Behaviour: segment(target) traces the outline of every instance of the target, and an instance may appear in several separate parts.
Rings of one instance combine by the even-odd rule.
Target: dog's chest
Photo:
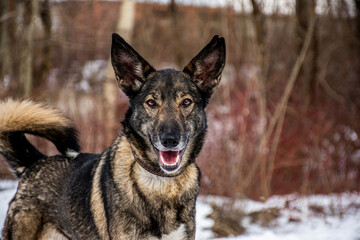
[[[150,233],[150,239],[163,240],[188,239],[187,229],[193,229],[194,224],[193,219],[193,215],[195,206],[194,203],[196,198],[195,194],[191,194],[191,190],[186,192],[189,194],[183,195],[182,189],[178,189],[174,184],[158,183],[153,182],[152,184],[159,184],[162,186],[151,186],[150,189],[153,188],[153,193],[147,193],[143,203],[137,206],[148,206],[137,210],[142,213],[142,218],[146,220],[144,226]],[[157,191],[154,191],[155,187]]]
[[[162,237],[160,238],[154,237],[150,237],[149,240],[176,240],[183,240],[187,239],[186,229],[185,224],[181,224],[179,227],[168,234],[162,235]]]

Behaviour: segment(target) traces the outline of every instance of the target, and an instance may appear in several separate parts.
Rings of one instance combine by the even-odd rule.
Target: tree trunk
[[[360,0],[354,0],[355,4],[356,14],[356,34],[355,32],[358,42],[359,45],[360,43]]]
[[[51,38],[52,34],[51,29],[52,25],[51,16],[51,9],[49,0],[44,0],[41,2],[40,9],[40,15],[43,28],[44,32],[44,44],[42,47],[42,60],[39,73],[38,74],[37,81],[39,82],[34,83],[34,85],[39,86],[44,82],[46,76],[49,72],[51,67]]]
[[[33,86],[33,60],[34,42],[35,26],[35,22],[38,12],[39,0],[27,0],[25,3],[23,25],[24,23],[24,34],[22,47],[21,51],[20,68],[19,73],[20,71],[19,81],[23,88],[23,96],[28,97],[31,93]]]
[[[314,99],[316,94],[317,72],[317,66],[318,50],[316,28],[315,31],[310,48],[309,57],[308,55],[309,60],[304,65],[302,71],[303,79],[308,79],[304,81],[303,87],[304,95],[306,97],[304,104],[304,109],[307,109],[308,104],[312,103]],[[296,29],[296,50],[299,55],[303,44],[305,40],[305,35],[310,23],[311,18],[315,17],[315,0],[296,0],[296,18],[297,22]]]
[[[358,56],[360,56],[360,0],[354,0],[355,4],[356,12],[356,30],[355,34],[357,41],[357,46]],[[358,74],[358,78],[360,81],[360,66],[359,64],[357,69]],[[360,59],[358,59],[358,63],[360,64]]]
[[[2,87],[4,83],[4,79],[6,74],[8,74],[7,70],[9,69],[9,56],[7,42],[8,44],[7,37],[7,33],[6,28],[7,30],[7,24],[6,15],[9,14],[8,11],[8,2],[6,1],[0,1],[0,52],[0,57],[1,61],[0,72],[0,87]]]
[[[258,94],[256,101],[257,102],[259,125],[261,125],[261,131],[259,134],[259,148],[253,165],[251,170],[247,178],[249,182],[250,180],[254,181],[255,173],[259,166],[259,175],[262,194],[266,199],[270,194],[270,189],[268,188],[267,177],[267,159],[265,154],[267,147],[265,132],[265,126],[267,122],[267,110],[266,83],[266,75],[265,48],[265,41],[266,35],[264,27],[265,19],[260,7],[256,0],[251,0],[253,10],[252,12],[256,46],[257,52],[256,56],[257,64],[261,70],[258,74],[254,79],[256,87],[260,94]]]
[[[16,91],[14,91],[13,95],[20,95],[18,90],[20,86],[18,81],[19,71],[19,60],[17,46],[17,28],[16,19],[18,15],[18,4],[17,0],[9,0],[8,3],[8,12],[11,13],[11,17],[7,20],[6,28],[7,38],[7,44],[9,57],[8,60],[8,66],[7,72],[8,72],[10,88],[16,89]]]
[[[253,9],[252,14],[254,19],[255,25],[255,38],[258,45],[260,49],[260,54],[263,58],[264,54],[264,43],[266,35],[265,28],[265,17],[261,10],[259,4],[255,1],[257,0],[251,0],[252,7]]]
[[[111,60],[109,60],[108,65],[106,72],[105,81],[103,91],[103,95],[105,103],[105,115],[105,146],[108,146],[114,138],[116,131],[116,115],[115,117],[116,109],[116,101],[118,90],[114,76],[114,71],[112,67]],[[116,31],[118,33],[125,39],[130,42],[134,25],[135,15],[135,0],[123,0],[119,8],[119,13]]]
[[[171,25],[171,29],[173,32],[174,39],[175,45],[175,63],[179,68],[183,67],[184,63],[184,59],[182,43],[180,35],[181,31],[178,24],[179,14],[177,6],[175,0],[171,0],[169,4],[169,9]]]

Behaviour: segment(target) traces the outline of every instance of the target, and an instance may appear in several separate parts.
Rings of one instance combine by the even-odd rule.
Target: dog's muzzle
[[[167,132],[169,133],[164,133],[160,135],[159,140],[154,142],[152,140],[154,150],[158,157],[159,161],[160,168],[166,173],[170,174],[176,172],[180,167],[183,155],[186,148],[186,144],[182,143],[180,135],[174,132]]]

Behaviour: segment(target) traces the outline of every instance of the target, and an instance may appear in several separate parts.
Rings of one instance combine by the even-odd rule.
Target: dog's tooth
[[[160,153],[160,161],[165,164],[165,162],[163,157]]]
[[[176,158],[176,162],[173,164],[177,165],[179,163],[180,159],[180,154],[178,154]]]

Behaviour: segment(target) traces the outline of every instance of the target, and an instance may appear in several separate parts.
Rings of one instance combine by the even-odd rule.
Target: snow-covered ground
[[[1,181],[0,182],[0,232],[2,232],[2,230],[4,223],[8,206],[9,201],[11,200],[15,193],[16,192],[17,182],[13,181],[3,180]],[[0,235],[1,237],[1,233]]]
[[[264,209],[275,208],[280,210],[280,217],[271,222],[271,227],[262,227],[258,224],[251,223],[249,217],[246,217],[242,220],[242,224],[246,229],[245,233],[240,236],[216,239],[237,240],[337,240],[360,240],[360,193],[343,193],[341,194],[302,196],[294,194],[285,196],[274,196],[264,203],[247,200],[238,201],[234,205],[237,209],[241,208],[246,213],[255,212]],[[215,239],[212,233],[204,228],[212,227],[213,221],[204,217],[212,211],[209,203],[217,203],[218,205],[225,202],[224,199],[208,197],[200,197],[198,204],[198,214],[197,219],[199,227],[198,232],[197,239]]]
[[[240,236],[233,236],[222,239],[231,240],[317,240],[360,240],[360,193],[341,193],[343,194],[319,195],[314,195],[306,197],[298,195],[274,196],[264,203],[257,202],[249,200],[243,200],[235,202],[233,206],[238,209],[241,209],[245,214],[264,209],[275,208],[280,209],[280,216],[271,223],[271,227],[262,227],[256,223],[252,223],[246,216],[241,223],[246,229],[245,233]],[[206,217],[213,211],[209,203],[214,203],[218,205],[226,204],[227,200],[222,198],[201,196],[197,204],[197,224],[196,239],[201,240],[216,239],[214,234],[210,229],[214,222]],[[17,184],[13,181],[0,181],[0,230],[2,229],[6,214],[8,204],[15,192]]]

